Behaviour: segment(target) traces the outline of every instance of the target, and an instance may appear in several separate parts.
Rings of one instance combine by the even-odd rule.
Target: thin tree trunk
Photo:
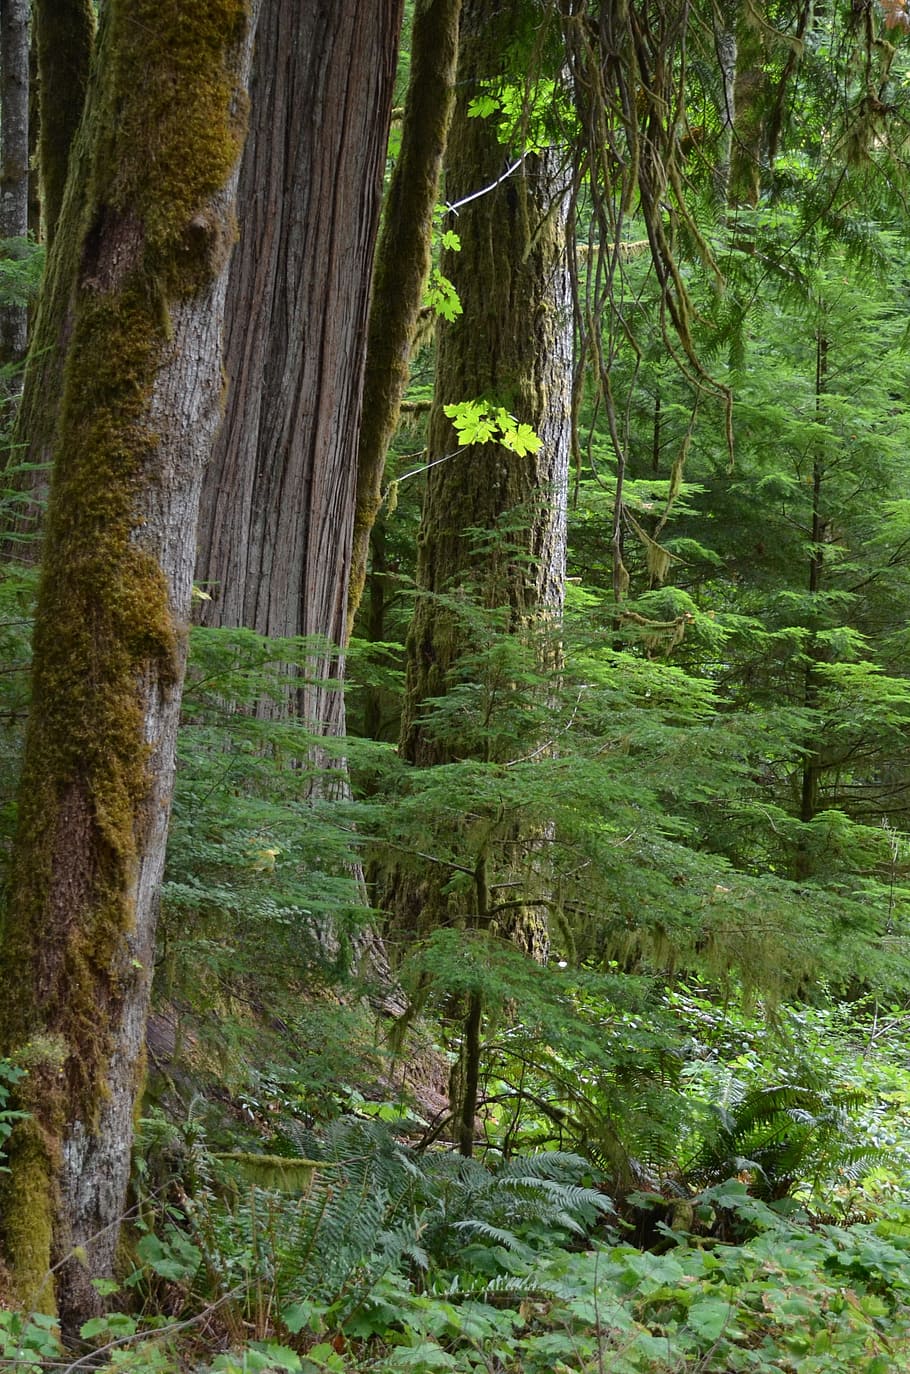
[[[736,116],[736,79],[737,65],[736,6],[733,0],[729,0],[721,16],[715,16],[714,30],[715,46],[720,79],[720,91],[719,112],[721,129],[719,153],[714,171],[715,199],[722,214],[726,212],[729,196],[730,177]]]
[[[344,636],[370,275],[377,228],[401,13],[400,0],[313,5],[312,0],[275,0],[264,12],[257,39],[250,134],[241,175],[242,235],[231,273],[227,343],[228,403],[226,417],[203,495],[197,575],[212,597],[202,610],[204,623],[247,627],[272,636],[320,636],[339,646]],[[324,682],[342,670],[333,651],[314,652],[310,684],[301,692],[300,713],[320,734],[344,733],[344,696]]]
[[[453,106],[461,0],[417,0],[412,31],[410,77],[403,119],[401,151],[392,176],[377,250],[369,324],[363,410],[358,461],[351,576],[347,612],[347,636],[351,631],[365,583],[370,534],[381,504],[381,489],[387,453],[396,428],[409,376],[409,359],[429,271],[433,214],[437,202],[442,161]]]
[[[39,96],[40,141],[39,146],[42,191],[44,239],[49,247],[53,240],[62,206],[68,171],[70,151],[83,111],[94,39],[94,14],[91,0],[34,0]]]
[[[210,0],[197,11],[176,0],[107,0],[99,61],[83,131],[88,191],[66,197],[50,271],[72,264],[67,352],[34,643],[33,702],[26,741],[11,891],[0,956],[0,1052],[29,1069],[20,1098],[31,1116],[14,1131],[0,1212],[2,1249],[23,1305],[56,1308],[69,1331],[100,1306],[90,1279],[111,1274],[126,1193],[135,1102],[142,1083],[144,1038],[184,666],[200,484],[221,416],[223,316],[253,17],[245,0]]]
[[[35,563],[39,561],[41,523],[63,385],[63,369],[73,325],[74,289],[78,271],[79,236],[71,235],[63,251],[51,252],[71,162],[75,164],[69,177],[69,223],[74,225],[87,210],[90,165],[89,132],[78,138],[78,128],[84,108],[94,34],[94,19],[90,0],[36,0],[34,12],[38,58],[41,175],[44,231],[49,253],[41,296],[35,316],[30,352],[17,414],[6,485],[22,492],[21,510],[11,530],[4,531],[3,555],[10,560]]]
[[[29,218],[29,0],[0,0],[0,179],[0,240],[25,240],[28,234]],[[0,364],[20,363],[24,357],[27,344],[27,307],[23,305],[0,307]],[[5,249],[7,254],[16,255],[16,247]]]
[[[808,591],[811,599],[817,598],[822,590],[825,558],[824,547],[828,526],[822,507],[824,470],[824,461],[821,452],[813,454],[812,473],[811,538],[809,558]],[[806,742],[799,782],[799,817],[803,825],[808,825],[818,813],[821,781],[824,765],[824,758],[817,729]],[[803,692],[803,705],[809,712],[817,712],[819,703],[819,676],[817,668],[823,657],[813,623],[807,645]],[[828,387],[828,355],[830,340],[820,328],[816,337],[815,409],[817,424],[824,424],[823,399]],[[812,876],[813,857],[805,840],[801,839],[797,845],[793,874],[798,882]]]

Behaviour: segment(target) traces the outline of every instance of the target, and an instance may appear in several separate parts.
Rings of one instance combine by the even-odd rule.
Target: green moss
[[[11,900],[0,958],[0,1052],[37,1055],[28,1079],[31,1116],[11,1149],[11,1180],[0,1228],[19,1290],[40,1296],[50,1261],[59,1145],[65,1124],[80,1120],[91,1132],[105,1096],[113,1026],[127,990],[140,975],[125,952],[135,921],[131,895],[144,842],[150,784],[143,709],[150,690],[170,691],[180,680],[181,645],[163,570],[141,544],[141,512],[159,460],[148,408],[170,337],[170,306],[205,287],[221,265],[233,229],[211,206],[238,155],[242,113],[231,107],[237,79],[232,69],[248,13],[241,0],[210,0],[199,6],[172,0],[112,0],[106,12],[99,63],[101,86],[83,129],[92,164],[84,201],[68,200],[58,235],[56,291],[66,295],[69,341],[55,441],[56,461],[36,622],[33,703],[26,746]]]
[[[15,1297],[24,1309],[55,1314],[53,1283],[49,1263],[52,1245],[54,1207],[53,1159],[49,1153],[47,1137],[35,1122],[26,1122],[18,1127],[10,1143],[10,1174],[2,1189],[3,1228],[7,1253],[15,1258],[13,1281]]]
[[[55,0],[33,5],[38,65],[40,105],[40,160],[45,236],[49,247],[53,239],[62,204],[68,169],[70,149],[81,115],[86,92],[95,27],[93,8],[89,0]]]
[[[54,1313],[54,1294],[49,1262],[52,1248],[55,1189],[54,1178],[58,1157],[58,1141],[63,1122],[63,1081],[66,1059],[66,1046],[58,1036],[38,1036],[19,1048],[14,1061],[29,1072],[17,1085],[16,1106],[30,1115],[16,1125],[8,1145],[9,1174],[0,1181],[0,1205],[6,1250],[16,1260],[13,1276],[14,1297],[27,1310]]]
[[[177,677],[177,643],[163,571],[133,540],[137,490],[156,440],[145,428],[147,406],[160,348],[160,324],[155,306],[139,292],[127,291],[122,297],[87,301],[74,335],[62,416],[66,450],[61,458],[50,518],[49,556],[44,569],[35,644],[35,745],[28,750],[18,849],[29,869],[17,876],[20,933],[26,947],[13,940],[3,958],[47,965],[46,941],[54,939],[65,982],[52,979],[40,1016],[59,1030],[72,1050],[68,1074],[84,1120],[93,1121],[110,1048],[101,1007],[119,996],[113,960],[134,916],[126,897],[137,858],[137,819],[149,786],[141,700],[136,684],[151,674],[167,689]],[[93,832],[93,872],[71,875],[72,900],[90,910],[89,920],[69,920],[58,904],[60,856],[53,851],[56,825],[72,824],[76,812]],[[27,1035],[38,1008],[24,1009],[14,1032]]]
[[[210,270],[212,255],[226,250],[214,222],[205,214],[209,200],[223,186],[238,156],[246,112],[237,102],[230,64],[234,48],[243,41],[249,14],[245,0],[206,0],[205,4],[189,5],[183,0],[120,0],[112,11],[112,47],[118,63],[112,93],[119,104],[105,161],[99,166],[98,201],[141,221],[150,251],[180,273],[185,290]],[[145,163],[122,155],[122,149],[145,145]]]

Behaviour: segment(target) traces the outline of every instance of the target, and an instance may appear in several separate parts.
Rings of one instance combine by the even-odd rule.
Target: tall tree
[[[569,178],[560,150],[541,145],[543,116],[551,113],[549,87],[545,112],[539,108],[539,91],[513,75],[522,56],[532,63],[547,32],[536,6],[502,7],[494,0],[465,0],[462,11],[456,100],[445,163],[446,190],[459,245],[442,263],[458,292],[463,314],[440,330],[434,399],[429,422],[427,484],[418,544],[417,601],[407,639],[407,686],[399,754],[421,768],[465,756],[465,741],[438,732],[424,718],[427,701],[444,695],[459,677],[459,660],[471,647],[464,623],[450,599],[466,585],[486,610],[504,612],[511,632],[521,635],[544,618],[558,617],[563,597],[572,350],[570,293],[566,246]],[[489,901],[491,855],[480,846],[470,887],[453,890],[450,872],[433,865],[394,874],[387,893],[396,932],[405,939],[451,922],[488,930],[494,914]],[[481,996],[476,988],[468,997],[462,1060],[451,1084],[462,1152],[471,1153],[478,1081]],[[507,447],[460,441],[446,408],[476,400],[535,430],[540,441]],[[510,913],[498,915],[501,928],[537,958],[547,949],[546,927],[540,912],[509,902]],[[514,816],[491,844],[503,844],[513,856],[532,850],[540,837],[516,832]],[[495,532],[481,552],[471,532],[478,529]],[[488,101],[494,117],[477,118],[477,101]],[[534,152],[522,146],[534,122]],[[512,129],[506,110],[523,108]]]
[[[449,122],[453,108],[461,0],[417,0],[411,37],[411,67],[401,133],[401,151],[391,179],[377,251],[369,322],[363,413],[359,445],[352,562],[346,625],[349,635],[364,587],[371,531],[381,505],[381,490],[387,452],[399,420],[400,408],[409,377],[409,360],[429,271],[433,219]]]
[[[0,6],[0,180],[0,240],[24,240],[28,233],[29,175],[29,0],[4,0]],[[0,311],[0,363],[17,363],[24,357],[27,340],[27,312],[24,305],[6,305]]]
[[[51,276],[68,268],[67,349],[34,644],[33,703],[26,740],[18,829],[0,959],[0,1052],[29,1069],[21,1097],[29,1114],[12,1139],[0,1213],[2,1251],[22,1303],[56,1309],[71,1328],[100,1303],[90,1280],[111,1272],[126,1192],[134,1107],[142,1076],[144,1037],[184,663],[200,484],[222,411],[222,313],[234,230],[233,204],[244,119],[253,9],[245,0],[215,0],[193,9],[176,0],[110,0],[104,10],[98,62],[83,125],[84,187],[68,196],[56,237]]]
[[[457,289],[464,313],[440,329],[435,389],[428,444],[429,469],[419,543],[417,580],[420,593],[408,638],[407,697],[401,737],[404,757],[420,766],[441,761],[449,751],[429,735],[421,723],[421,704],[445,690],[446,676],[464,646],[453,631],[451,614],[436,598],[462,580],[472,581],[488,604],[511,606],[514,624],[560,608],[563,590],[571,351],[571,316],[566,249],[568,178],[559,150],[548,148],[521,156],[510,177],[502,178],[505,151],[496,119],[473,118],[471,103],[505,82],[517,16],[488,0],[467,0],[463,8],[456,108],[446,157],[446,192],[450,204],[462,206],[452,218],[461,248],[448,254],[443,265]],[[495,444],[461,444],[445,407],[480,398],[502,407],[535,430],[542,443],[520,454]],[[513,549],[479,562],[469,531],[472,527],[493,530],[506,514],[525,521],[525,559],[516,561]]]
[[[53,243],[71,163],[76,167],[69,180],[70,194],[79,204],[70,208],[71,223],[85,213],[89,171],[88,130],[81,143],[76,136],[82,116],[94,41],[94,11],[90,0],[36,0],[32,8],[37,53],[39,150],[43,229],[48,251]],[[63,372],[73,308],[72,294],[77,276],[78,241],[73,235],[65,250],[49,255],[46,276],[33,327],[30,353],[14,429],[8,485],[23,494],[13,533],[5,542],[4,554],[17,561],[38,562],[38,539],[63,383]]]
[[[377,231],[402,0],[325,5],[306,0],[279,0],[264,10],[257,38],[250,132],[241,173],[241,238],[231,271],[227,335],[228,402],[224,425],[207,478],[202,507],[197,575],[212,597],[201,613],[206,623],[253,628],[263,634],[319,636],[340,645],[344,635],[370,274]],[[300,713],[326,735],[344,733],[344,701],[325,681],[338,667],[329,648],[313,657],[312,682],[301,694]]]

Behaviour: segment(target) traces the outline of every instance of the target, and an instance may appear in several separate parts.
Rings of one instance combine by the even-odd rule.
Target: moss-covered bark
[[[420,704],[445,690],[446,676],[461,646],[449,616],[432,597],[469,579],[490,605],[509,604],[517,621],[562,604],[571,325],[565,246],[567,186],[556,152],[529,155],[515,175],[463,207],[455,221],[462,248],[442,263],[459,294],[464,314],[440,330],[434,403],[430,418],[428,462],[454,455],[430,468],[418,545],[418,587],[431,595],[419,598],[408,640],[407,700],[402,730],[402,752],[414,764],[436,763],[446,756],[421,727]],[[508,154],[498,139],[496,120],[468,117],[469,103],[503,75],[511,37],[510,16],[490,0],[465,0],[457,101],[446,162],[446,191],[450,204],[498,181]],[[504,405],[522,422],[531,424],[544,441],[540,452],[520,456],[494,443],[461,450],[444,405],[479,397]],[[526,559],[517,564],[509,550],[492,547],[480,564],[468,529],[495,530],[503,515],[526,512]]]
[[[154,926],[170,799],[201,476],[221,414],[221,332],[227,265],[234,236],[233,191],[244,128],[251,17],[248,0],[212,0],[198,9],[174,0],[109,0],[104,13],[97,70],[81,134],[80,185],[66,196],[49,270],[52,283],[67,296],[67,333],[61,404],[52,426],[55,460],[34,642],[33,703],[27,734],[12,885],[0,945],[0,1052],[28,1066],[23,1100],[32,1117],[13,1137],[0,1217],[0,1242],[24,1305],[56,1299],[63,1320],[73,1326],[98,1305],[90,1278],[110,1271],[127,1181],[134,1105],[143,1070],[144,1027],[154,950]]]
[[[364,588],[371,531],[381,504],[381,489],[387,451],[399,420],[400,406],[409,378],[409,358],[429,270],[433,214],[437,200],[442,161],[453,105],[461,0],[416,0],[412,32],[410,77],[402,124],[401,151],[393,173],[386,202],[374,268],[358,460],[351,571],[347,612],[347,632],[349,636]]]
[[[94,38],[94,14],[91,0],[34,0],[33,8],[39,89],[40,157],[44,236],[48,247],[52,241],[61,210],[68,169],[70,150],[83,111]]]

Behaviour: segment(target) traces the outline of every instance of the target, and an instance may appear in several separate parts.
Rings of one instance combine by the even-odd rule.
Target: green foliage
[[[36,1374],[58,1360],[62,1353],[55,1319],[40,1313],[29,1315],[0,1309],[0,1358],[20,1374]]]
[[[866,1096],[855,1089],[831,1089],[824,1085],[796,1081],[748,1090],[731,1078],[725,1087],[726,1104],[712,1104],[719,1127],[703,1145],[688,1172],[691,1180],[707,1182],[745,1175],[751,1179],[751,1190],[757,1197],[775,1199],[786,1196],[797,1186],[806,1187],[819,1197],[823,1183],[831,1184],[837,1178],[861,1178],[882,1158],[874,1148],[851,1139],[854,1116]]]
[[[34,304],[42,281],[45,259],[45,247],[26,238],[0,239],[0,306],[21,306]]]
[[[290,672],[306,672],[314,647],[305,641],[266,641],[251,632],[196,630],[193,635],[167,871],[162,893],[158,992],[190,1003],[200,1014],[247,997],[244,990],[255,969],[257,999],[269,998],[274,1014],[281,1008],[302,1030],[309,1018],[315,1032],[319,1008],[300,1007],[297,991],[304,980],[312,987],[342,978],[350,957],[350,942],[368,914],[354,873],[353,818],[349,804],[327,797],[339,775],[325,740],[317,757],[315,739],[298,720],[282,718],[267,704],[286,700]],[[344,1012],[339,1012],[338,1043],[342,1043]],[[327,1032],[325,1016],[318,1038]]]
[[[503,408],[481,399],[450,404],[444,407],[445,414],[451,419],[460,444],[467,446],[483,444],[493,441],[514,452],[520,457],[540,449],[542,442],[531,426],[520,422]]]
[[[6,1060],[0,1060],[0,1173],[9,1171],[3,1166],[4,1147],[17,1121],[24,1119],[27,1113],[8,1106],[17,1083],[25,1076],[26,1070]]]

